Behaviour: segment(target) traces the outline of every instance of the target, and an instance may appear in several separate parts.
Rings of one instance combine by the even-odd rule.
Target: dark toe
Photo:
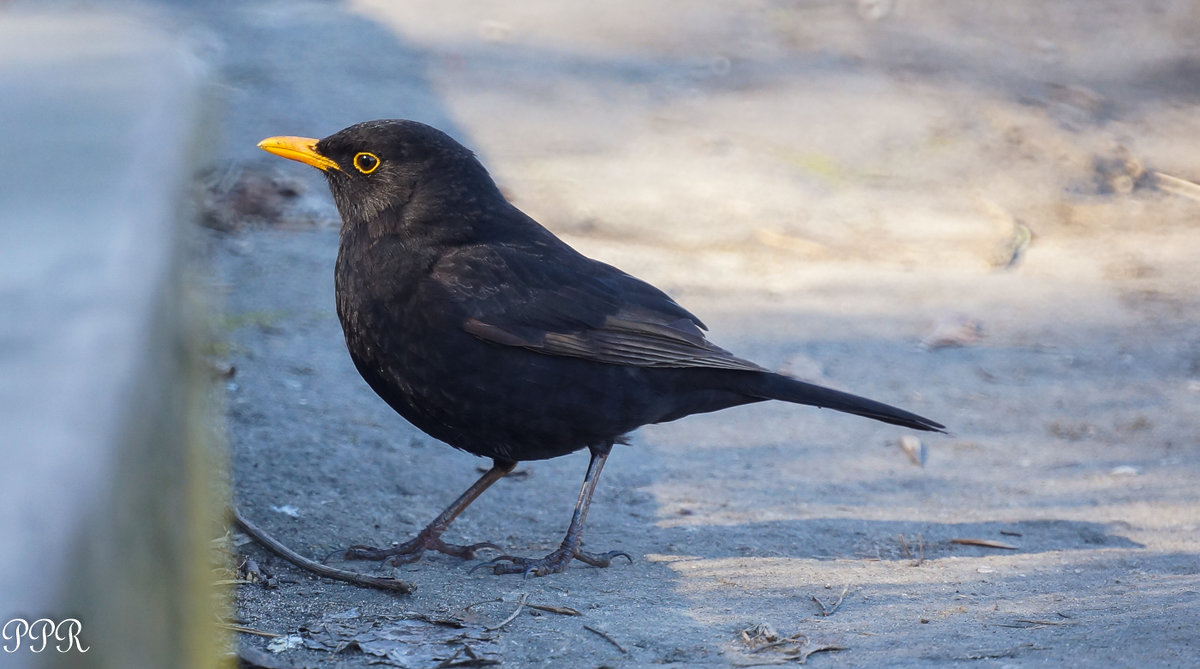
[[[610,566],[613,558],[620,557],[625,557],[631,565],[633,561],[629,554],[622,551],[612,551],[597,555],[586,553],[581,551],[575,555],[575,559],[579,560],[592,566],[603,568]]]
[[[499,571],[503,567],[510,568],[519,563],[527,561],[527,559],[522,557],[507,555],[502,555],[487,561],[482,562],[474,566],[469,570],[468,574],[472,574],[479,569],[492,568],[494,574],[509,573],[519,573],[516,571],[511,572],[507,571]],[[513,564],[504,564],[507,561]]]
[[[508,555],[503,555],[473,567],[471,573],[480,568],[491,568],[494,574],[521,574],[526,578],[543,576],[564,571],[572,559],[577,559],[589,565],[601,568],[610,566],[612,559],[623,556],[632,563],[632,556],[619,550],[597,555],[567,550],[561,548],[539,559],[534,559]]]
[[[495,550],[497,551],[501,550],[499,546],[490,542],[483,542],[465,546],[449,544],[437,540],[436,543],[433,543],[427,548],[452,556],[468,560],[477,558],[477,551],[485,549]]]

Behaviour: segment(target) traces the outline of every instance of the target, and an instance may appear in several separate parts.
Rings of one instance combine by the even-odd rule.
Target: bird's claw
[[[564,556],[565,554],[556,551],[540,559],[535,559],[509,555],[503,555],[476,566],[471,571],[481,567],[490,567],[495,575],[521,573],[523,578],[536,577],[564,571],[573,556]]]
[[[363,545],[353,545],[348,548],[333,552],[325,558],[326,562],[332,559],[382,561],[391,566],[397,566],[414,562],[420,559],[426,550],[431,550],[467,560],[477,559],[477,551],[484,549],[500,550],[499,546],[490,542],[483,542],[464,546],[445,543],[440,538],[422,533],[412,540],[384,549]]]
[[[595,567],[604,568],[611,565],[611,560],[617,557],[625,557],[630,564],[634,563],[632,557],[627,553],[623,551],[610,551],[602,554],[596,555],[580,552],[576,554],[575,558],[588,564]]]
[[[468,575],[474,574],[475,571],[483,568],[494,567],[502,561],[506,559],[512,559],[512,556],[502,555],[487,561],[479,563],[471,567],[468,572]]]
[[[541,558],[527,558],[519,556],[502,555],[474,566],[469,573],[481,568],[491,568],[494,574],[522,574],[523,578],[544,576],[564,571],[571,560],[576,559],[594,567],[603,568],[610,566],[613,558],[624,557],[632,564],[632,556],[622,551],[612,551],[601,554],[590,554],[582,551],[560,548]]]

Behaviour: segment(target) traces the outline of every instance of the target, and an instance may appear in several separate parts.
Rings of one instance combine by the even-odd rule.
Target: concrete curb
[[[0,623],[8,626],[0,643],[5,666],[210,666],[216,662],[209,541],[213,536],[213,458],[204,436],[203,391],[182,283],[182,198],[201,136],[206,69],[171,33],[143,18],[103,13],[22,14],[8,11],[0,25],[0,122],[6,135],[0,169],[0,449],[5,461],[0,476]],[[21,622],[54,621],[60,636],[43,641],[44,627],[23,632]],[[79,643],[68,645],[64,620],[77,619]]]

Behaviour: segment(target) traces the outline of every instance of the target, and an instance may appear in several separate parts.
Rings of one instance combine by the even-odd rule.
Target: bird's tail
[[[813,384],[775,373],[764,373],[753,376],[743,391],[752,396],[832,409],[918,430],[926,431],[945,432],[945,426],[932,420],[880,402]]]

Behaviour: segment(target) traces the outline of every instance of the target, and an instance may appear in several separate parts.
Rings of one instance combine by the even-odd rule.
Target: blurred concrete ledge
[[[4,136],[0,160],[0,457],[0,627],[16,619],[78,619],[80,645],[59,653],[64,637],[42,640],[18,637],[19,623],[6,627],[0,662],[5,667],[53,666],[166,667],[213,666],[218,658],[209,541],[213,538],[215,457],[205,436],[202,376],[197,372],[192,311],[183,287],[182,198],[204,134],[206,69],[169,31],[144,17],[99,12],[29,13],[0,9],[0,125]]]

